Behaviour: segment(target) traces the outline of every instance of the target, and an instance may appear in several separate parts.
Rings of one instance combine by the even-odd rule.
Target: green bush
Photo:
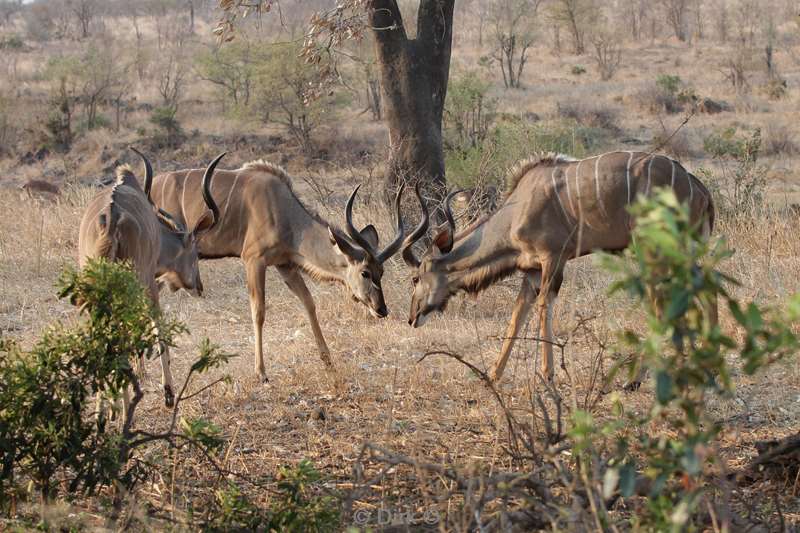
[[[0,36],[0,50],[7,50],[16,51],[21,50],[25,47],[24,40],[19,35],[13,34],[12,35]]]
[[[89,264],[83,272],[66,271],[59,280],[60,296],[80,304],[86,319],[74,327],[56,326],[49,329],[30,352],[7,340],[0,345],[0,435],[3,471],[0,477],[0,499],[6,501],[17,480],[30,479],[45,501],[56,495],[56,480],[63,480],[64,486],[70,493],[80,490],[91,493],[98,485],[110,483],[117,478],[125,458],[120,455],[119,434],[108,430],[104,416],[88,416],[96,393],[104,390],[117,398],[133,381],[132,359],[152,356],[159,342],[171,344],[173,336],[183,329],[178,324],[163,317],[153,307],[136,277],[128,268],[102,261]]]
[[[478,72],[474,71],[468,71],[461,75],[452,77],[449,83],[443,118],[444,141],[447,148],[451,150],[456,149],[464,150],[476,147],[485,140],[495,116],[498,101],[487,96],[492,84]]]
[[[701,169],[697,172],[718,189],[718,197],[721,211],[738,215],[760,209],[763,205],[766,194],[767,183],[766,178],[768,168],[758,163],[762,145],[761,129],[757,129],[747,133],[739,134],[736,128],[732,127],[719,132],[713,133],[704,139],[704,150],[717,159],[723,170],[722,174],[718,176],[708,169]]]
[[[570,69],[571,74],[576,75],[582,75],[586,73],[587,71],[585,67],[581,65],[575,65]]]
[[[720,158],[724,157],[739,158],[743,156],[745,150],[746,138],[737,134],[737,129],[734,125],[722,130],[718,130],[708,135],[703,142],[703,148],[706,153],[713,157]]]
[[[639,357],[619,367],[627,369],[631,377],[639,375],[641,367],[651,371],[655,389],[649,408],[627,411],[619,397],[614,399],[611,421],[601,423],[585,412],[574,413],[572,432],[581,472],[595,472],[605,500],[616,494],[646,496],[646,513],[636,516],[637,528],[647,531],[691,531],[701,526],[696,512],[708,497],[712,506],[714,496],[703,483],[708,470],[717,467],[716,440],[723,426],[707,411],[711,397],[730,398],[733,388],[728,352],[736,352],[746,374],[751,375],[798,350],[800,342],[791,325],[800,318],[800,295],[791,298],[785,311],[739,302],[728,293],[725,285],[737,283],[720,270],[721,263],[732,254],[722,243],[715,245],[703,239],[698,226],[691,223],[686,206],[678,202],[671,190],[662,190],[652,199],[643,199],[631,209],[636,221],[632,243],[622,258],[609,255],[601,256],[605,267],[619,276],[610,292],[626,292],[642,305],[647,315],[647,329],[643,334],[628,329],[620,334],[620,343]],[[735,338],[725,335],[709,312],[717,299],[727,307],[739,327]],[[667,427],[656,436],[647,430],[655,423]]]
[[[180,145],[186,138],[185,134],[177,118],[177,109],[173,106],[165,106],[155,108],[148,119],[151,123],[158,127],[158,131],[154,136],[154,141],[158,146],[167,147],[175,147]]]
[[[677,75],[662,74],[657,77],[656,82],[656,86],[666,93],[676,96],[683,84],[681,78]]]
[[[330,495],[320,494],[321,476],[309,461],[303,460],[295,467],[284,466],[279,469],[278,476],[279,481],[277,492],[268,508],[262,510],[248,499],[237,485],[230,483],[226,488],[216,491],[215,500],[204,524],[204,529],[208,531],[238,531],[257,530],[261,531],[312,532],[322,533],[337,530],[339,525],[339,504],[337,498]]]
[[[529,123],[514,117],[510,118],[506,117],[493,126],[482,143],[477,146],[461,150],[453,149],[446,150],[445,157],[449,182],[461,187],[471,187],[477,184],[490,184],[502,186],[508,169],[521,159],[543,152],[558,152],[580,157],[596,151],[607,142],[608,132],[601,129],[582,126],[573,120],[557,120]]]
[[[98,260],[89,262],[81,272],[66,269],[59,281],[59,295],[81,308],[82,320],[71,326],[56,325],[49,328],[31,350],[25,350],[11,340],[0,337],[0,509],[13,508],[19,496],[35,490],[45,505],[59,494],[94,493],[99,486],[119,485],[129,491],[142,474],[143,462],[129,460],[139,447],[179,440],[201,450],[210,458],[222,443],[219,429],[206,421],[178,419],[177,410],[192,375],[225,364],[231,358],[206,341],[201,343],[200,356],[192,365],[174,407],[172,427],[162,434],[145,433],[132,429],[135,411],[143,393],[131,364],[141,357],[148,358],[157,354],[162,345],[171,346],[176,335],[185,331],[183,325],[162,315],[153,305],[137,277],[127,265]],[[104,410],[97,411],[96,394],[118,398],[130,387],[134,393],[119,428],[112,427]],[[29,492],[21,489],[29,484]]]

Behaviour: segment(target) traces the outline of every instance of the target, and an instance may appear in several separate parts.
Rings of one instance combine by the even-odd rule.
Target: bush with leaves
[[[82,320],[72,326],[58,325],[50,327],[30,351],[25,350],[9,339],[0,339],[0,464],[0,507],[6,509],[13,505],[26,482],[37,491],[44,505],[62,490],[68,493],[94,493],[98,487],[119,484],[129,489],[137,478],[137,461],[130,458],[133,450],[152,442],[187,442],[209,453],[219,444],[219,431],[206,422],[182,421],[181,431],[177,430],[177,409],[192,375],[225,363],[230,358],[206,341],[201,345],[201,356],[193,365],[177,399],[171,427],[163,433],[153,434],[132,429],[135,410],[143,395],[131,361],[154,356],[161,344],[172,345],[174,337],[186,329],[181,324],[164,316],[155,308],[135,275],[127,265],[98,260],[90,262],[80,273],[67,268],[59,280],[59,294],[81,308]],[[112,426],[104,414],[96,412],[95,398],[98,392],[118,399],[129,386],[134,392],[120,429]]]
[[[271,501],[271,505],[265,509],[260,508],[248,499],[236,484],[230,483],[226,488],[215,491],[215,500],[204,520],[204,529],[211,531],[247,530],[301,532],[311,531],[320,533],[336,531],[340,524],[338,499],[332,495],[320,494],[321,475],[308,460],[304,460],[294,467],[284,466],[279,469],[277,491]]]
[[[606,143],[608,136],[608,131],[598,128],[584,126],[571,119],[563,119],[530,123],[517,116],[504,116],[488,132],[485,139],[475,147],[460,150],[450,149],[444,151],[449,181],[461,187],[472,187],[478,185],[502,186],[508,169],[519,160],[537,153],[550,152],[564,153],[577,157],[596,151]]]
[[[651,406],[641,413],[627,412],[620,398],[615,398],[611,422],[598,423],[587,412],[574,412],[572,432],[581,472],[596,476],[596,490],[607,500],[618,492],[623,498],[637,494],[648,497],[637,519],[640,529],[683,531],[699,526],[695,510],[716,504],[706,490],[707,473],[720,470],[717,438],[723,426],[707,408],[711,397],[728,398],[733,394],[732,369],[725,354],[735,352],[746,374],[751,375],[798,350],[800,343],[790,324],[800,318],[800,296],[793,297],[784,310],[760,307],[753,303],[744,305],[729,294],[725,286],[737,282],[720,271],[721,262],[731,255],[722,242],[715,245],[702,238],[699,227],[691,223],[686,206],[679,204],[671,190],[663,190],[652,199],[642,200],[631,209],[637,220],[631,244],[624,257],[603,256],[604,265],[619,277],[610,292],[625,292],[641,303],[647,313],[647,330],[643,335],[628,329],[621,334],[621,344],[639,356],[623,365],[632,376],[638,375],[641,365],[652,373],[655,392]],[[718,298],[726,305],[741,331],[741,341],[725,334],[706,311]]]
[[[720,176],[708,169],[701,169],[697,172],[718,189],[721,212],[732,213],[738,216],[744,213],[750,213],[761,208],[765,200],[767,167],[761,165],[758,161],[762,146],[761,130],[757,129],[741,134],[734,127],[710,134],[704,141],[704,148],[716,161],[721,167]]]
[[[327,90],[322,94],[315,94],[323,80],[321,72],[325,67],[306,63],[300,57],[301,47],[296,44],[270,45],[269,51],[257,67],[252,98],[255,113],[264,122],[282,124],[306,152],[313,152],[312,132],[321,126],[334,120],[338,109],[347,103],[347,96]]]
[[[156,132],[153,136],[153,140],[157,147],[177,147],[187,138],[180,123],[177,118],[177,108],[172,106],[155,107],[148,120],[159,129]]]
[[[492,84],[476,70],[470,70],[461,75],[452,77],[449,82],[448,91],[444,108],[443,125],[445,146],[447,150],[466,150],[477,147],[486,139],[495,116],[497,105],[497,99],[487,96]]]

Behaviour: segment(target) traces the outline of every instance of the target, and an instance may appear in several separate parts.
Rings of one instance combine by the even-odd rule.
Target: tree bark
[[[420,180],[430,196],[442,199],[446,185],[442,135],[442,116],[447,87],[451,53],[453,12],[455,0],[419,0],[417,35],[413,40],[408,38],[396,0],[373,0],[369,6],[369,19],[375,38],[376,57],[378,61],[383,97],[384,110],[389,129],[390,143],[390,155],[386,173],[387,200],[392,197],[399,182],[406,180]]]

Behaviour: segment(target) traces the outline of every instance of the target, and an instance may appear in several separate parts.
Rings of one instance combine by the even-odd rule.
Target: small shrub
[[[677,95],[677,94],[683,85],[681,78],[677,75],[662,74],[658,76],[655,83],[657,87],[666,93],[672,95]]]
[[[66,271],[60,281],[60,296],[81,304],[87,319],[75,328],[55,327],[49,330],[29,353],[7,340],[0,345],[0,401],[0,436],[3,474],[0,479],[0,504],[17,482],[28,478],[46,502],[56,495],[56,478],[63,479],[70,492],[78,491],[93,492],[98,485],[108,484],[118,477],[125,458],[121,456],[118,434],[107,430],[105,417],[86,416],[96,393],[104,389],[117,398],[133,379],[131,362],[140,356],[150,357],[161,340],[171,344],[172,336],[181,330],[177,323],[166,320],[157,313],[135,275],[126,266],[101,261],[88,265],[84,272]]]
[[[167,106],[163,107],[158,107],[154,109],[150,116],[149,121],[160,129],[154,137],[154,140],[158,146],[173,147],[178,147],[185,139],[185,134],[177,118],[177,109],[172,106]]]
[[[700,171],[709,181],[719,183],[719,210],[740,216],[744,213],[751,213],[762,207],[766,193],[766,180],[767,168],[758,163],[762,142],[761,132],[759,128],[747,135],[737,135],[736,128],[729,128],[719,133],[710,135],[704,143],[706,149],[722,166],[722,173],[717,177],[708,169]]]
[[[24,40],[19,35],[14,34],[6,36],[0,36],[0,50],[17,51],[21,50],[25,47]]]
[[[488,134],[490,126],[495,117],[497,105],[497,99],[487,97],[491,84],[476,71],[468,71],[461,75],[455,76],[450,80],[444,109],[443,124],[445,143],[449,149],[461,149],[474,148],[483,142]]]
[[[571,119],[586,127],[604,129],[615,133],[621,131],[618,125],[619,111],[617,108],[608,106],[594,100],[590,102],[575,100],[569,100],[562,102],[557,102],[557,113],[559,117]]]
[[[710,134],[704,139],[703,144],[704,151],[713,157],[718,158],[726,157],[735,158],[739,158],[744,154],[746,139],[737,135],[737,128],[732,126],[723,130],[714,132]]]
[[[791,130],[785,126],[779,125],[773,123],[768,126],[765,133],[763,153],[766,155],[781,155],[790,156],[800,153],[800,149]]]
[[[156,355],[162,345],[173,345],[175,336],[186,331],[183,325],[161,315],[128,265],[100,260],[90,262],[79,272],[66,268],[59,281],[59,296],[79,306],[84,319],[71,326],[55,325],[28,351],[0,336],[0,509],[7,509],[29,493],[39,492],[43,512],[50,501],[60,493],[92,494],[101,486],[118,485],[123,493],[141,479],[147,466],[134,452],[145,446],[181,443],[176,449],[188,446],[199,450],[208,458],[221,446],[220,430],[206,421],[178,419],[178,409],[192,376],[227,363],[230,357],[206,340],[200,344],[200,357],[192,364],[175,403],[171,427],[163,433],[153,434],[132,429],[135,411],[143,393],[132,367],[134,361]],[[118,399],[129,386],[134,392],[120,430],[111,427],[104,412],[97,412],[95,398],[99,392]],[[152,457],[153,449],[142,453]]]
[[[585,74],[587,71],[585,67],[581,65],[574,65],[571,69],[570,71],[572,75],[574,75],[579,76]]]
[[[320,533],[336,531],[340,525],[338,500],[334,496],[322,494],[320,486],[321,476],[309,461],[303,460],[295,467],[280,467],[278,474],[278,492],[274,497],[269,508],[263,509],[258,507],[246,497],[238,486],[232,483],[225,488],[217,491],[215,495],[215,500],[204,524],[204,529],[210,531],[243,531],[247,530],[301,532],[313,531]]]
[[[677,113],[683,110],[685,105],[693,105],[698,99],[694,89],[684,83],[680,77],[676,75],[663,74],[658,76],[654,83],[639,91],[634,97],[638,105],[648,111],[655,114],[664,112],[669,113]]]
[[[770,100],[779,100],[785,98],[788,93],[788,88],[785,80],[776,78],[768,81],[763,87],[763,91]]]

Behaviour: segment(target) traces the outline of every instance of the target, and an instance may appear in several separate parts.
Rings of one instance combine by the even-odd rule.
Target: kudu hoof
[[[164,389],[165,406],[168,408],[174,407],[175,401],[175,397],[171,387],[165,384]]]

